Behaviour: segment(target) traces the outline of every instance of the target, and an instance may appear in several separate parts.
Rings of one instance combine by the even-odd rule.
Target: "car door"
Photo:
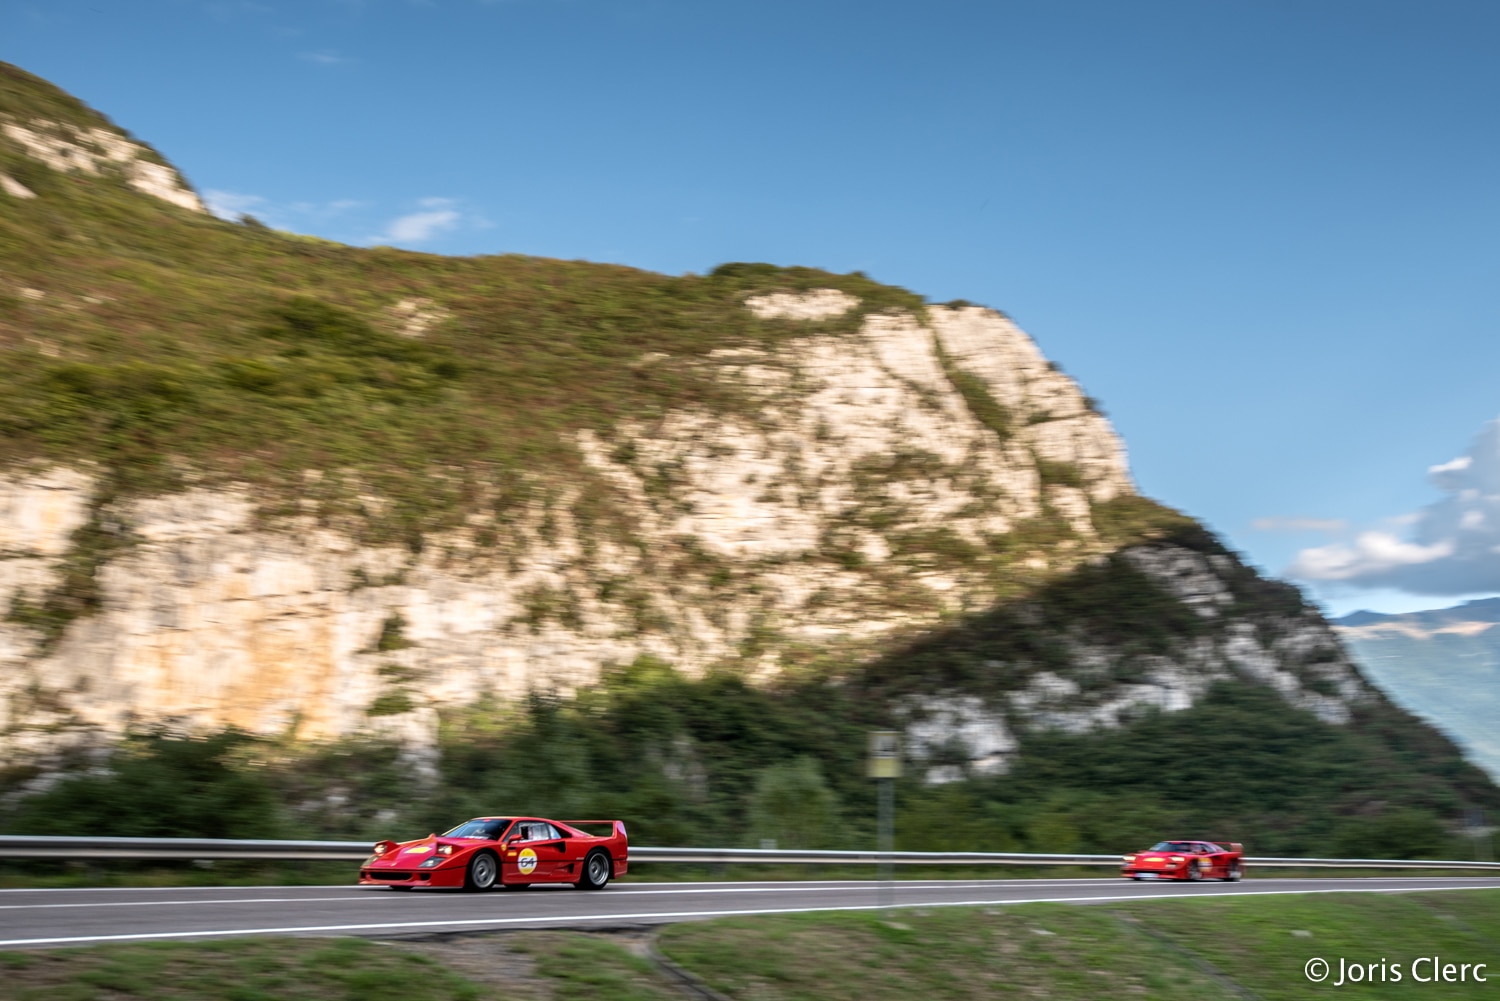
[[[536,820],[524,819],[517,822],[506,839],[504,865],[507,882],[539,882],[548,879],[552,866],[552,859],[539,847],[547,842],[550,826]]]
[[[517,831],[507,843],[505,863],[514,868],[513,882],[547,882],[569,878],[566,863],[567,842],[556,828],[546,821],[532,819],[519,822]]]
[[[558,828],[546,821],[538,821],[535,831],[538,837],[535,847],[539,862],[538,867],[544,874],[539,878],[545,881],[569,881],[574,879],[569,862],[569,842]]]

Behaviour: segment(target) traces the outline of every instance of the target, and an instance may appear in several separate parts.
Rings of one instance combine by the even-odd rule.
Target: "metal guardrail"
[[[22,836],[0,834],[0,858],[258,859],[359,861],[370,855],[372,841],[322,841]],[[1120,866],[1121,855],[981,852],[946,852],[811,850],[712,848],[632,847],[629,851],[630,860],[639,863],[736,864],[836,864],[973,865]],[[1245,864],[1261,867],[1423,869],[1475,870],[1500,872],[1500,862],[1453,860],[1329,859],[1274,857],[1244,857]]]
[[[274,859],[297,860],[359,860],[370,856],[373,841],[337,842],[275,840],[195,839],[111,837],[67,837],[10,835],[0,837],[0,858],[26,858],[45,857],[78,859],[101,858],[148,859]]]

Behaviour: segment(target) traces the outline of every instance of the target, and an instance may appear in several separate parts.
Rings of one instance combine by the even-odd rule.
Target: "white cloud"
[[[266,199],[261,196],[211,189],[203,192],[203,199],[210,212],[222,219],[233,221],[245,214],[266,204]]]
[[[1291,576],[1312,581],[1337,581],[1361,587],[1386,587],[1424,595],[1453,595],[1500,591],[1500,419],[1486,425],[1466,454],[1428,469],[1431,482],[1447,496],[1420,510],[1391,522],[1405,527],[1410,537],[1404,539],[1386,530],[1361,533],[1352,544],[1339,543],[1303,550],[1288,571]]]
[[[214,189],[203,192],[203,200],[213,214],[228,221],[238,221],[241,216],[248,214],[274,229],[301,233],[316,232],[353,210],[364,207],[365,203],[350,199],[339,199],[324,203],[307,201],[288,203],[274,202],[264,196]]]
[[[350,199],[340,199],[325,203],[301,201],[290,204],[286,209],[290,212],[320,222],[328,221],[334,217],[353,209],[362,207],[364,203]]]
[[[1254,519],[1251,523],[1253,530],[1267,532],[1339,532],[1348,527],[1346,522],[1340,519],[1324,519],[1300,517],[1265,517]]]
[[[391,222],[381,236],[373,237],[375,241],[406,244],[426,242],[439,234],[457,228],[462,218],[452,199],[431,197],[420,199],[417,204],[426,210],[401,216]]]

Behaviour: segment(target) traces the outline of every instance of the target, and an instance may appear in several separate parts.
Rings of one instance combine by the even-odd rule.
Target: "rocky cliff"
[[[990,567],[982,557],[1017,528],[1055,511],[1068,538],[1026,554],[1018,572],[1035,578],[1105,549],[1091,518],[1093,507],[1132,492],[1121,445],[1106,421],[1011,322],[989,310],[932,308],[924,317],[881,313],[866,320],[857,339],[808,336],[774,350],[722,349],[705,362],[756,399],[758,409],[732,418],[699,408],[576,435],[577,450],[621,533],[580,526],[578,484],[535,472],[534,499],[502,526],[492,514],[429,540],[421,549],[361,544],[358,533],[302,516],[261,519],[248,484],[100,502],[100,474],[85,467],[17,467],[0,479],[0,601],[9,607],[41,606],[63,582],[82,534],[109,532],[113,554],[96,566],[97,601],[53,637],[18,613],[0,627],[11,731],[72,720],[113,729],[153,719],[330,737],[373,724],[415,735],[432,725],[432,709],[492,693],[514,698],[534,687],[569,689],[597,678],[601,666],[650,653],[693,672],[731,660],[773,674],[787,645],[867,646],[895,630],[924,626],[991,600]],[[1003,436],[979,418],[952,381],[956,371],[976,381],[1017,427]],[[748,310],[802,311],[818,294],[773,304],[751,300]],[[1048,467],[1065,467],[1067,482],[1046,482]],[[339,472],[309,468],[311,482]],[[941,559],[944,544],[961,558]]]

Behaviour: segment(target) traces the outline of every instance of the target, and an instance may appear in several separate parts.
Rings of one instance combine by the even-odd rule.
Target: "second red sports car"
[[[445,887],[479,891],[541,883],[570,883],[581,889],[603,889],[611,879],[626,874],[628,862],[628,839],[623,821],[556,821],[537,818],[483,817],[466,822],[443,834],[406,842],[380,841],[360,869],[359,883],[403,889],[415,887]],[[610,827],[609,835],[588,834],[575,825]]]
[[[1164,841],[1143,852],[1123,856],[1122,876],[1136,880],[1151,879],[1196,880],[1215,878],[1227,881],[1239,881],[1243,875],[1243,846],[1237,842],[1224,845],[1211,842],[1189,840],[1185,841]]]

